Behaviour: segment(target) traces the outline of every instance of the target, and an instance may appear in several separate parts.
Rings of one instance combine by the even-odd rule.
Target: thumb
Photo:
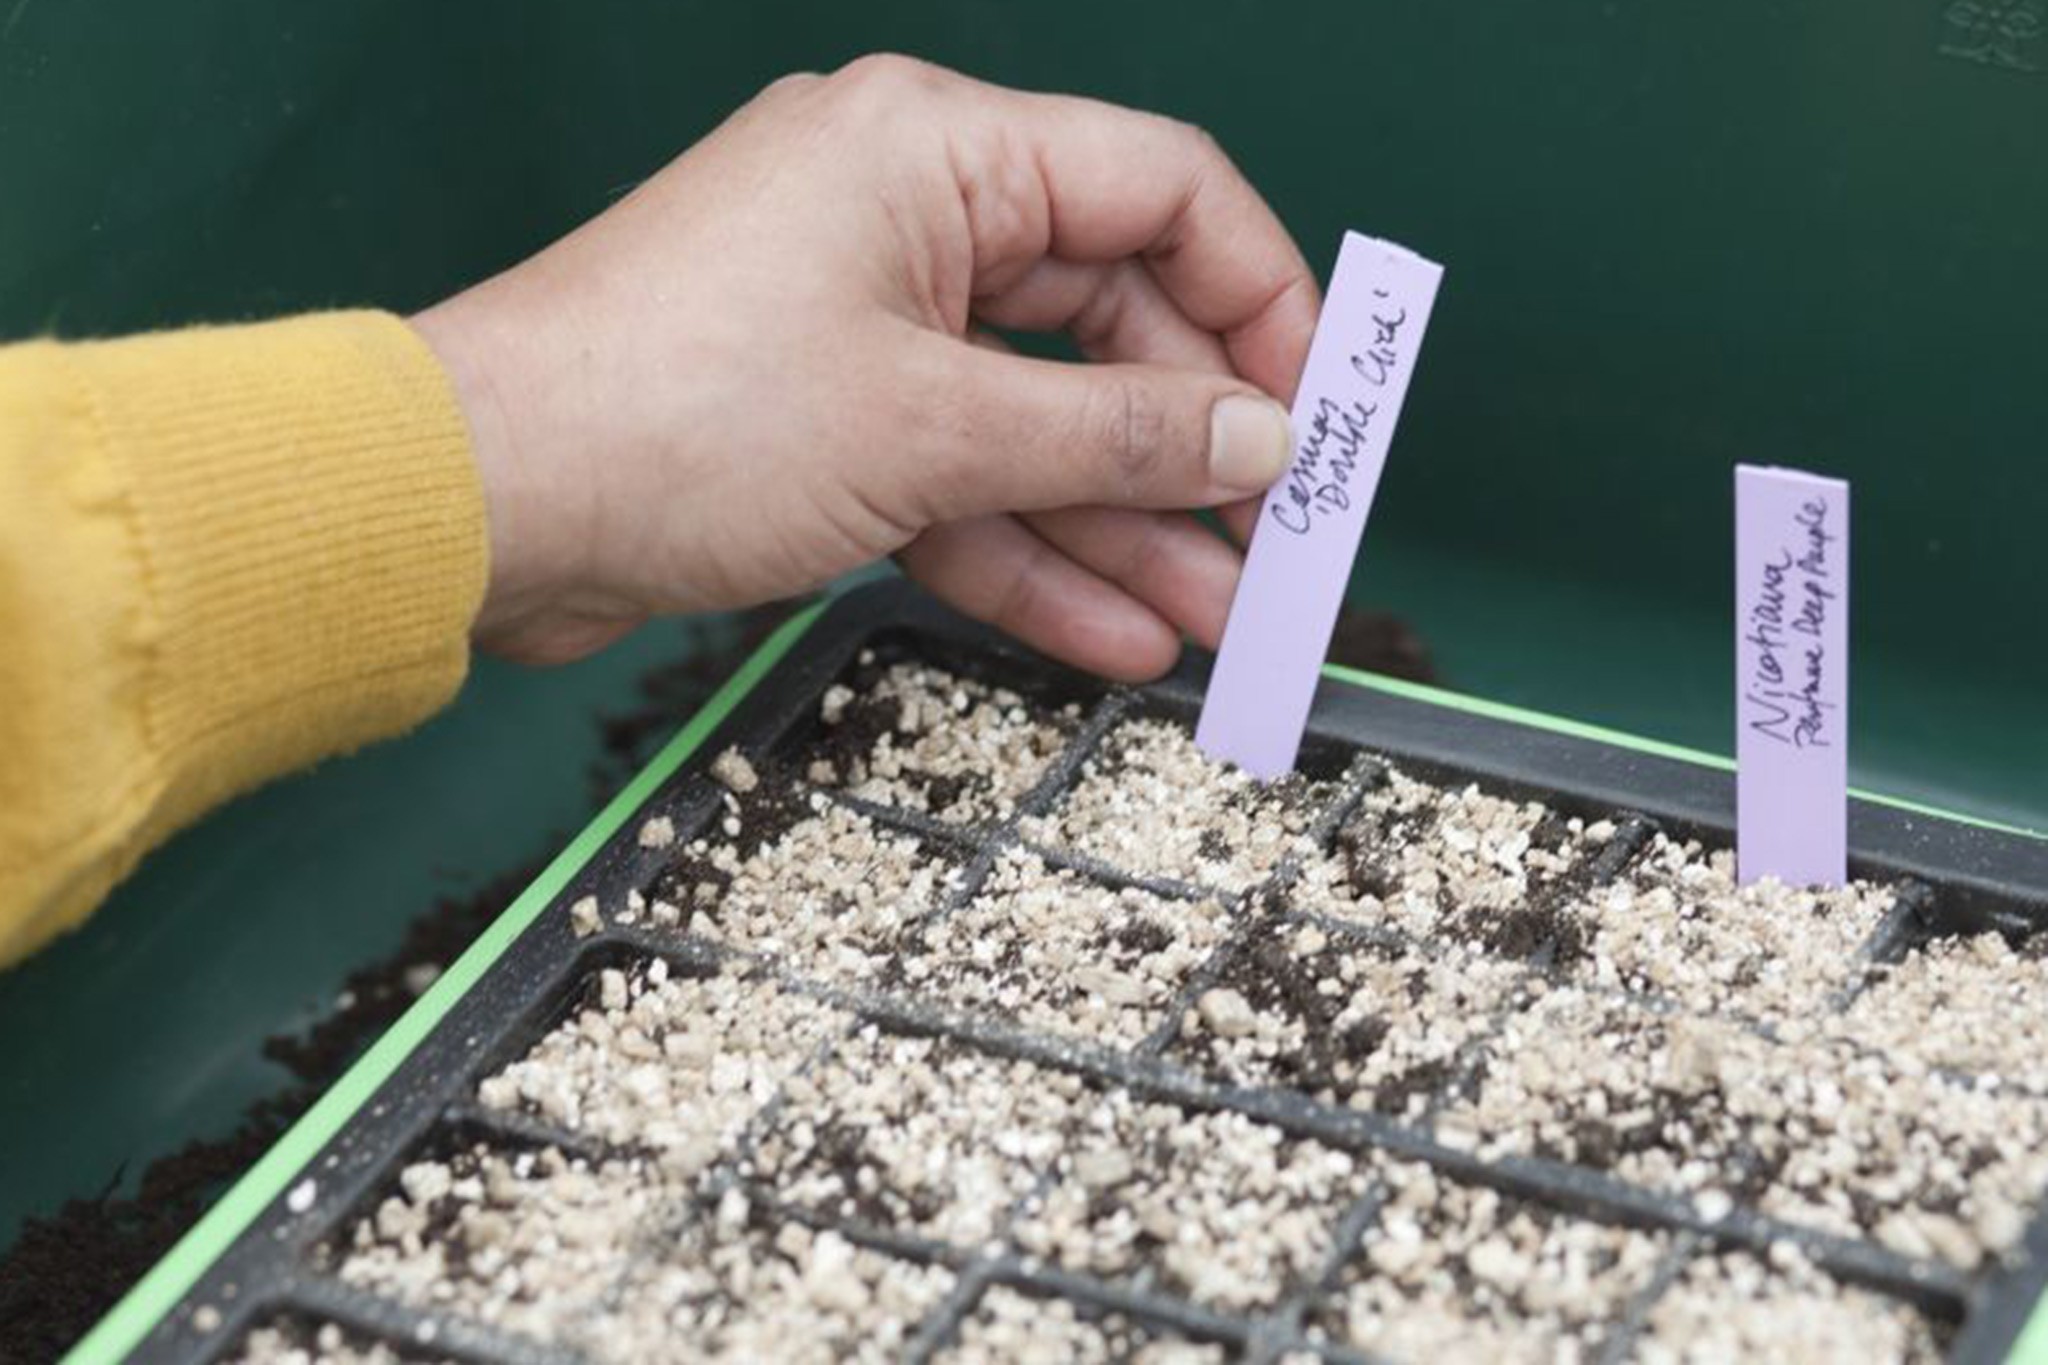
[[[1286,409],[1252,386],[1227,377],[1154,365],[1074,364],[1024,358],[982,347],[956,346],[958,356],[950,381],[953,397],[929,471],[943,474],[927,485],[938,521],[1002,511],[1032,511],[1079,505],[1185,508],[1212,506],[1260,494],[1284,473],[1291,458],[1292,438]]]

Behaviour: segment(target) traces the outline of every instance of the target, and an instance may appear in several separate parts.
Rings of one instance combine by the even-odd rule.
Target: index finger
[[[1285,400],[1291,398],[1305,360],[1319,305],[1319,290],[1302,254],[1274,212],[1212,138],[1195,126],[1081,97],[1005,92],[1004,120],[994,146],[1024,144],[1034,175],[989,177],[1016,192],[1035,180],[1049,232],[1039,248],[1068,261],[1105,261],[1141,256],[1187,318],[1222,339],[1239,374]],[[1036,217],[1028,212],[1004,217],[1019,224]]]

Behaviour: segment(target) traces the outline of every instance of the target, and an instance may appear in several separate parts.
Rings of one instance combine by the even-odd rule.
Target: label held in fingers
[[[1264,499],[1197,727],[1196,742],[1206,753],[1268,781],[1292,770],[1352,567],[1433,306],[1442,267],[1399,246],[1354,233],[1345,235],[1292,409],[1294,462]]]
[[[1738,877],[1745,884],[1768,876],[1790,885],[1838,885],[1846,879],[1849,559],[1849,488],[1846,482],[1789,469],[1736,466],[1736,648]]]

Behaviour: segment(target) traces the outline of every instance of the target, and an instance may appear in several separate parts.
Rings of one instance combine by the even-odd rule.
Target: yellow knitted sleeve
[[[407,325],[386,313],[352,312],[88,343],[29,342],[0,348],[0,966],[81,921],[148,848],[219,802],[283,772],[411,726],[443,704],[460,684],[487,569],[482,497],[458,406],[433,354]]]

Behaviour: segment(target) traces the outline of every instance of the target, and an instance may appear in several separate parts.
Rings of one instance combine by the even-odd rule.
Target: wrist
[[[469,294],[455,296],[406,319],[436,357],[448,379],[467,431],[471,456],[483,494],[488,537],[488,581],[471,633],[473,640],[488,645],[529,609],[545,576],[533,553],[541,528],[531,524],[530,470],[523,457],[504,399],[500,377],[504,367],[493,357],[490,332],[476,315]]]

